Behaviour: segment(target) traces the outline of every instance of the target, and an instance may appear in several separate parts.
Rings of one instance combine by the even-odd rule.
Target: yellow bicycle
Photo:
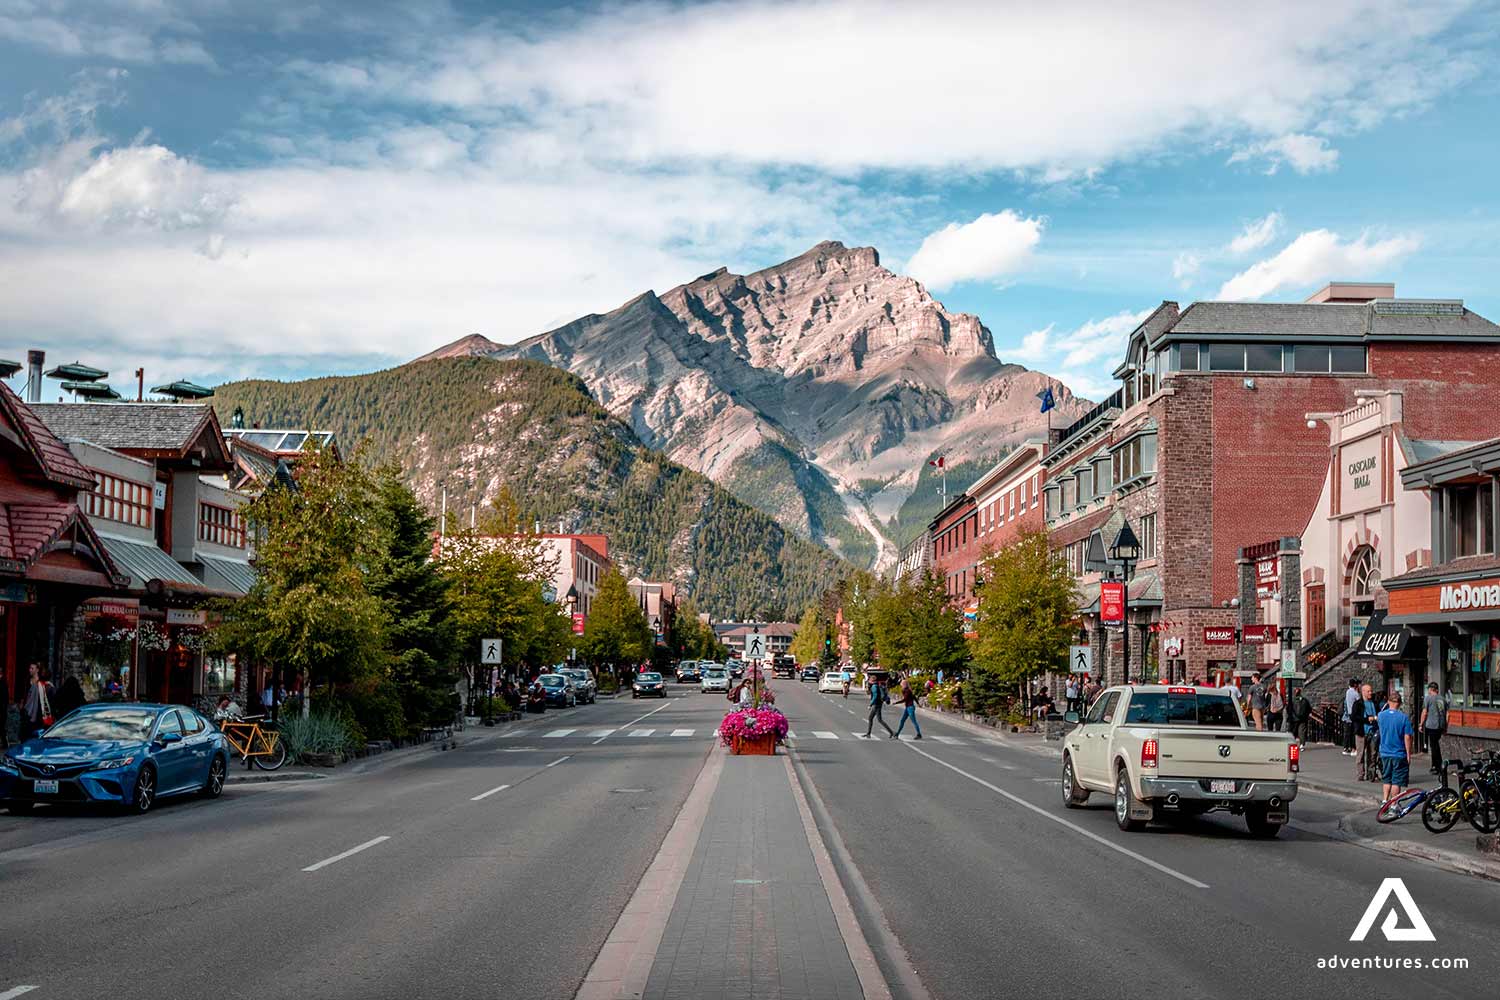
[[[275,728],[262,727],[259,718],[220,720],[219,726],[226,739],[239,755],[241,761],[267,771],[274,771],[284,765],[286,758],[286,748]]]

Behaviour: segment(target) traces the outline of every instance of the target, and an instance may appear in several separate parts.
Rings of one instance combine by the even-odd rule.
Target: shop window
[[[1267,372],[1274,373],[1283,371],[1283,350],[1281,345],[1252,343],[1246,346],[1245,370],[1252,372]]]
[[[236,691],[237,673],[237,657],[232,654],[228,656],[205,656],[203,668],[204,672],[203,694],[215,699],[222,694],[232,694]]]
[[[1209,370],[1216,372],[1230,372],[1243,371],[1245,367],[1245,348],[1244,344],[1222,343],[1214,343],[1209,345]]]

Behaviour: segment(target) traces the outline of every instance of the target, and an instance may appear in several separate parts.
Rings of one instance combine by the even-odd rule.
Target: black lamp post
[[[1110,560],[1121,564],[1124,584],[1122,588],[1122,632],[1124,648],[1123,665],[1123,683],[1129,684],[1130,664],[1129,642],[1130,638],[1128,585],[1131,577],[1134,564],[1141,558],[1141,543],[1126,519],[1108,551]]]

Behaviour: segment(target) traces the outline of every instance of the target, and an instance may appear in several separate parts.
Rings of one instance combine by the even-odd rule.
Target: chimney
[[[42,375],[45,357],[45,351],[33,349],[27,352],[28,376],[26,385],[27,393],[27,401],[31,403],[40,403],[41,399]]]
[[[1305,302],[1311,304],[1327,303],[1342,304],[1355,304],[1366,303],[1376,299],[1391,299],[1395,297],[1395,287],[1394,283],[1374,282],[1339,282],[1335,281],[1328,284],[1311,295]]]

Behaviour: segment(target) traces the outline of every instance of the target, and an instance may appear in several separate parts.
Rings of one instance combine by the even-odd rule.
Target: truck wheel
[[[1065,808],[1078,808],[1085,804],[1089,796],[1089,792],[1078,785],[1075,774],[1071,757],[1065,757],[1061,784]]]
[[[1118,769],[1115,788],[1115,813],[1118,827],[1123,831],[1132,832],[1145,828],[1145,821],[1131,818],[1131,810],[1139,804],[1132,791],[1127,770],[1122,767]]]
[[[1253,837],[1267,839],[1276,837],[1282,827],[1283,823],[1268,821],[1265,809],[1253,809],[1246,810],[1245,817],[1248,828]]]

